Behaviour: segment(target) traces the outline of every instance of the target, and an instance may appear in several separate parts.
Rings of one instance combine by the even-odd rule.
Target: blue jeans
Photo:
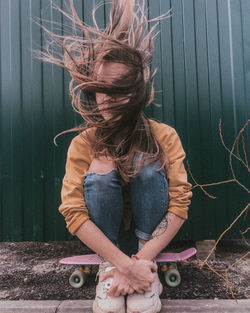
[[[155,171],[161,167],[160,162],[143,166],[135,178],[132,178],[129,183],[131,207],[133,217],[135,224],[135,233],[137,237],[146,241],[151,239],[154,230],[166,214],[168,209],[168,185],[164,169],[159,172]],[[87,174],[84,181],[84,195],[90,218],[97,227],[116,245],[118,244],[119,231],[122,223],[123,211],[122,180],[116,169],[114,169],[106,174],[90,173]]]

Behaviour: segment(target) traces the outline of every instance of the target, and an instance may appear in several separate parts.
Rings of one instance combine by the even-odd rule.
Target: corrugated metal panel
[[[31,18],[39,17],[58,22],[58,26],[51,24],[51,30],[58,32],[66,31],[66,27],[60,27],[61,23],[70,23],[60,14],[50,9],[49,0],[0,0],[0,67],[1,131],[0,136],[1,154],[0,158],[1,166],[1,204],[0,241],[37,240],[57,240],[69,238],[64,222],[57,209],[60,203],[60,192],[66,157],[67,148],[73,135],[64,135],[58,139],[58,147],[54,146],[53,139],[56,134],[79,123],[79,118],[74,114],[69,101],[68,90],[69,75],[56,66],[40,62],[32,57],[31,50],[39,47],[44,41],[43,34],[37,25],[31,22]],[[149,0],[149,16],[155,16],[172,9],[172,18],[161,21],[158,28],[162,33],[156,38],[153,65],[159,68],[156,80],[156,102],[164,104],[160,107],[151,107],[146,110],[148,114],[175,127],[181,138],[193,174],[200,184],[230,179],[231,177],[228,161],[228,154],[220,143],[218,124],[221,117],[225,142],[230,148],[237,133],[250,116],[250,91],[248,87],[250,82],[250,2],[246,0],[156,0]],[[197,240],[217,237],[241,210],[248,201],[249,196],[233,183],[221,186],[211,187],[207,190],[218,196],[216,200],[209,199],[198,190],[194,191],[194,195],[188,220],[177,237]],[[89,0],[81,1],[74,1],[79,16],[87,22],[91,24],[91,10],[95,1]],[[245,184],[249,183],[248,172],[238,163],[234,161],[237,177]],[[98,10],[98,20],[102,26],[107,22],[109,7],[106,5]],[[228,236],[239,237],[238,230],[250,223],[241,219]],[[249,143],[249,128],[244,141]],[[65,9],[65,2],[56,1]],[[248,143],[247,149],[248,157],[250,153]]]

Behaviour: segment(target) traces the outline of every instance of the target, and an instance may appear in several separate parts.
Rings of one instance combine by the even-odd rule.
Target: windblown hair
[[[149,30],[149,23],[158,21],[166,17],[168,12],[156,18],[148,20],[145,11],[145,0],[141,0],[139,4],[135,5],[135,0],[112,0],[109,25],[103,30],[99,28],[95,18],[96,7],[93,11],[92,15],[94,26],[90,26],[81,21],[76,11],[72,0],[70,0],[72,15],[56,6],[58,10],[73,22],[75,35],[69,36],[56,35],[43,26],[41,26],[52,38],[51,42],[47,41],[46,50],[40,53],[42,60],[56,64],[66,69],[70,74],[72,78],[69,85],[69,89],[73,107],[82,117],[85,123],[76,128],[65,131],[60,134],[70,131],[77,131],[81,133],[89,128],[95,127],[94,135],[88,135],[88,140],[91,144],[96,157],[104,156],[113,158],[116,167],[124,181],[128,181],[137,174],[145,162],[151,163],[161,160],[162,167],[167,167],[167,156],[151,129],[150,123],[144,112],[145,107],[154,101],[154,89],[153,78],[156,72],[151,73],[150,68],[153,52],[156,22]],[[101,65],[111,63],[109,62],[125,64],[126,71],[122,73],[114,81],[108,81],[98,78],[97,72]],[[105,111],[112,117],[108,120],[103,118],[104,109],[96,101],[96,93],[106,94],[108,99],[105,103]],[[63,52],[56,56],[52,54],[55,44],[59,44]],[[134,166],[134,161],[143,152],[143,156],[138,166]],[[76,28],[80,29],[83,36],[77,35]]]

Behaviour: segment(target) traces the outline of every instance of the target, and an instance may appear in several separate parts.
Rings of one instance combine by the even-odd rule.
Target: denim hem
[[[141,231],[137,229],[135,229],[135,233],[138,238],[143,240],[148,241],[152,238],[152,235]]]

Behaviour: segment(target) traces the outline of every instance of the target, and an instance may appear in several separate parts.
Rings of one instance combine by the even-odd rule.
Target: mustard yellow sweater
[[[83,132],[82,134],[75,137],[70,144],[67,155],[66,170],[62,186],[61,194],[62,204],[60,205],[59,210],[65,219],[67,227],[70,233],[74,235],[78,229],[89,217],[84,198],[84,179],[87,174],[90,165],[94,157],[93,151],[86,138],[86,134]],[[168,210],[178,216],[186,220],[188,217],[188,207],[190,204],[190,198],[192,197],[191,184],[187,182],[187,174],[183,162],[186,156],[179,137],[174,128],[162,123],[159,123],[151,119],[150,121],[153,131],[159,141],[165,149],[170,162],[167,178],[169,190],[169,206]],[[129,219],[129,214],[125,214],[124,219]],[[88,131],[93,131],[93,129],[88,129]]]

